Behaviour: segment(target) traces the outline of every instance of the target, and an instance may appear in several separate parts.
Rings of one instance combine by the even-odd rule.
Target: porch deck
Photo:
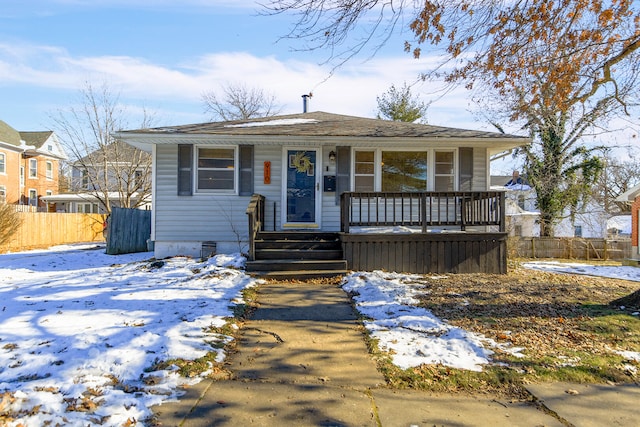
[[[483,273],[506,274],[507,234],[505,230],[505,204],[504,191],[483,192],[425,192],[409,193],[387,192],[348,192],[341,195],[341,221],[339,237],[342,245],[342,256],[349,270],[382,270],[412,273]],[[256,261],[256,237],[264,228],[264,196],[254,195],[248,209],[250,237],[250,261]]]

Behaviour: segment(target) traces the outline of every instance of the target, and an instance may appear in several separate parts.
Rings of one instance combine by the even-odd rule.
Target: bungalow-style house
[[[48,207],[46,202],[42,200],[43,196],[57,194],[59,186],[59,162],[66,158],[65,153],[53,131],[18,131],[0,120],[0,202],[18,205],[27,205],[36,210],[46,211]]]
[[[631,232],[631,255],[628,263],[632,265],[636,265],[640,266],[640,249],[639,240],[640,218],[640,184],[630,189],[616,198],[617,202],[625,202],[631,204],[631,223],[632,227]]]
[[[125,131],[115,134],[117,138],[152,154],[153,164],[152,191],[153,209],[151,238],[157,258],[179,255],[200,256],[214,248],[219,253],[244,252],[249,254],[248,270],[278,270],[306,268],[320,272],[331,270],[383,269],[409,272],[450,271],[506,272],[506,234],[504,230],[504,191],[490,191],[489,159],[492,155],[529,143],[529,139],[518,136],[316,112],[275,117]]]

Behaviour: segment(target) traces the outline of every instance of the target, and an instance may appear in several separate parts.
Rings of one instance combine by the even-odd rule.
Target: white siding
[[[177,196],[177,145],[165,146],[160,144],[157,148],[155,206],[155,242],[194,242],[213,241],[217,242],[219,252],[244,251],[248,240],[248,221],[245,213],[250,197],[243,197],[232,195],[195,194],[191,196]],[[190,246],[181,243],[180,248]],[[184,255],[194,255],[189,252]]]
[[[248,221],[245,213],[251,196],[242,196],[217,194],[195,194],[191,196],[177,196],[177,145],[158,145],[156,149],[154,207],[154,225],[156,248],[163,256],[176,255],[199,255],[199,249],[203,241],[216,241],[219,253],[246,251],[248,239]],[[282,168],[283,148],[278,145],[254,146],[254,192],[265,196],[265,230],[270,231],[275,230],[281,230],[282,186]],[[322,230],[340,231],[340,209],[335,200],[335,192],[322,192]],[[475,148],[473,162],[474,172],[473,191],[484,191],[488,190],[487,179],[488,156],[486,148]],[[324,164],[321,175],[335,175],[335,166],[328,163],[328,153],[336,147],[326,145],[321,151]],[[271,161],[271,184],[264,184],[264,161]]]
[[[281,212],[282,164],[282,146],[254,146],[254,192],[265,196],[265,222],[264,226],[266,231],[274,231],[274,205],[276,210],[275,217],[275,230],[281,229]],[[271,161],[271,184],[264,184],[264,161]]]

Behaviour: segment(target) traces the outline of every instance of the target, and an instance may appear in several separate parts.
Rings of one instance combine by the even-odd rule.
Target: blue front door
[[[294,224],[309,225],[318,223],[317,203],[318,183],[316,174],[318,173],[317,162],[317,152],[314,150],[286,150],[286,163],[287,161],[286,178],[286,224]]]

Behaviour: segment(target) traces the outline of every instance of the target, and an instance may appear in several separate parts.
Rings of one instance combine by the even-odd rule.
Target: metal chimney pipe
[[[308,112],[308,108],[309,98],[313,97],[312,96],[312,93],[308,93],[310,94],[306,94],[302,95],[303,101],[303,113],[307,113]]]

